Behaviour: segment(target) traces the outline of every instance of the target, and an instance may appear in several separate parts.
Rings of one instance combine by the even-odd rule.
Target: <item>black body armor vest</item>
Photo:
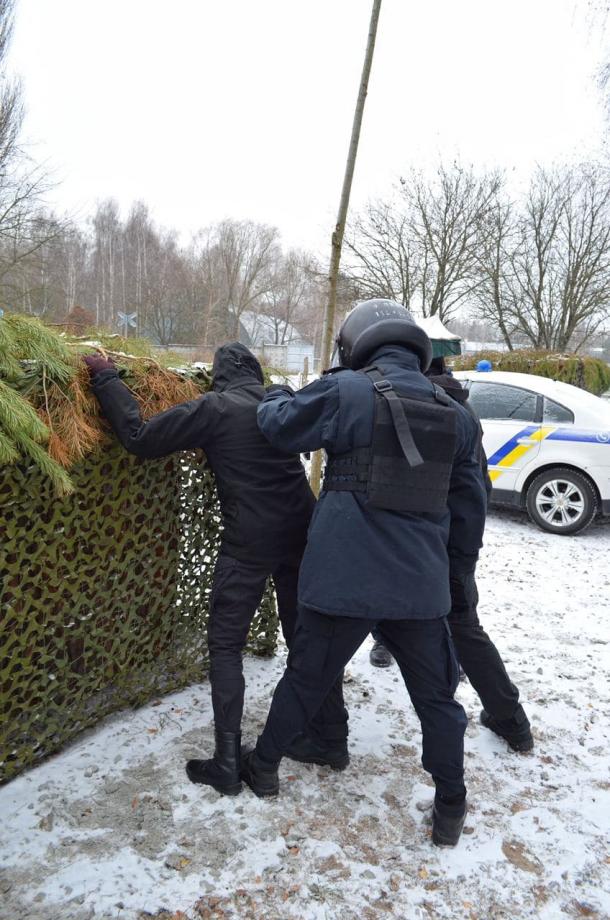
[[[441,513],[446,510],[448,493],[456,441],[456,421],[453,401],[437,385],[429,398],[413,398],[398,394],[375,366],[360,371],[367,375],[375,388],[375,412],[373,436],[371,445],[328,457],[323,489],[327,491],[349,491],[366,493],[367,504],[373,507],[400,512]]]

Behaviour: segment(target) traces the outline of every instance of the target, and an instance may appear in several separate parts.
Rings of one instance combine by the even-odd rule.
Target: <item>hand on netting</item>
[[[104,370],[117,369],[112,359],[105,358],[98,354],[94,355],[87,355],[82,358],[89,371],[90,377],[93,377]]]
[[[285,392],[290,395],[294,395],[294,391],[292,387],[288,384],[272,384],[268,386],[267,385],[266,390],[267,394],[275,392]]]

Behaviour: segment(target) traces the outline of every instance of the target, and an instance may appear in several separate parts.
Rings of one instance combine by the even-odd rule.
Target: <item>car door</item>
[[[503,492],[513,492],[519,475],[525,466],[534,460],[540,449],[541,436],[545,433],[541,426],[542,398],[533,391],[499,382],[475,381],[469,385],[469,403],[480,418],[484,433],[483,444],[488,459],[489,473],[494,489]]]

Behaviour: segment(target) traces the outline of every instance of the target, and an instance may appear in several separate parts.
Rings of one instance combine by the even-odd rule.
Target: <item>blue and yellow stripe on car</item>
[[[610,445],[610,432],[557,427],[557,426],[530,425],[517,433],[498,449],[493,455],[488,458],[489,474],[492,483],[518,460],[545,439],[585,443],[596,443]]]
[[[509,468],[536,445],[556,431],[556,427],[531,425],[517,433],[496,451],[488,460],[490,478],[493,483],[505,469]],[[526,443],[522,442],[527,439]]]

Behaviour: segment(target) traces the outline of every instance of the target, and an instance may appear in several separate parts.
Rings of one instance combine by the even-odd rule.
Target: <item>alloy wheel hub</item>
[[[552,525],[560,527],[571,525],[579,519],[584,511],[585,505],[582,493],[573,483],[566,480],[555,479],[548,482],[540,489],[536,497],[536,507],[542,518]]]

